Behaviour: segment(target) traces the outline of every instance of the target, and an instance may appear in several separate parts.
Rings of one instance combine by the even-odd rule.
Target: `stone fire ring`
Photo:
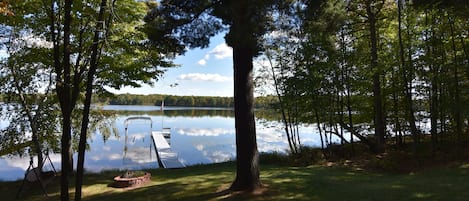
[[[123,178],[120,176],[118,176],[114,177],[114,184],[111,186],[118,188],[131,188],[135,187],[140,186],[150,181],[151,181],[151,174],[147,172],[145,172],[144,176],[128,178]]]

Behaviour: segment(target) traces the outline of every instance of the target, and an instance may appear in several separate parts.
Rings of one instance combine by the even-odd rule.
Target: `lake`
[[[118,132],[106,138],[97,130],[88,140],[90,149],[86,152],[85,165],[86,171],[95,172],[112,169],[131,170],[158,168],[156,155],[149,132],[151,130],[160,130],[164,128],[171,128],[171,135],[170,142],[172,150],[178,154],[180,160],[186,165],[217,163],[235,159],[236,155],[234,113],[231,109],[217,108],[197,108],[165,107],[164,112],[157,106],[105,106],[102,109],[116,111],[117,115],[112,120],[113,126]],[[257,118],[256,124],[258,148],[260,152],[286,152],[288,145],[284,132],[280,124],[276,121]],[[8,157],[2,156],[0,160],[0,180],[13,180],[22,179],[25,171],[29,165],[29,157]],[[301,126],[300,131],[302,144],[312,146],[320,146],[320,142],[318,132],[314,126]],[[128,117],[141,116],[150,117],[153,122],[143,121],[132,122],[128,125],[127,138],[126,135],[124,122]],[[56,169],[60,169],[60,154],[49,154]],[[76,162],[77,153],[73,157]],[[49,165],[44,169],[50,169]]]

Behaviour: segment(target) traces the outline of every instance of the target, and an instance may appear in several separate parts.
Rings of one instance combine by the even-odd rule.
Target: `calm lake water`
[[[203,108],[187,108],[165,107],[165,111],[161,112],[159,106],[104,106],[105,110],[117,111],[117,115],[112,121],[117,133],[110,136],[105,140],[102,134],[97,130],[88,141],[90,149],[86,152],[85,167],[86,171],[95,172],[110,169],[136,169],[159,168],[157,163],[156,154],[150,136],[150,130],[159,130],[163,128],[171,128],[171,136],[170,143],[173,151],[177,152],[180,160],[187,165],[214,163],[222,162],[235,159],[236,150],[235,141],[234,115],[233,111],[225,109]],[[289,148],[283,131],[278,122],[257,118],[256,123],[258,148],[260,152],[284,152]],[[29,158],[13,157],[2,156],[0,160],[0,180],[13,180],[22,179],[25,171],[29,165]],[[318,133],[314,126],[300,127],[302,145],[321,146]],[[124,122],[128,117],[143,116],[151,117],[152,123],[146,121],[133,121],[128,126],[127,139],[125,135],[125,127]],[[49,154],[56,169],[60,169],[60,154]],[[75,161],[77,157],[75,153],[74,157]],[[46,165],[46,169],[51,168]]]

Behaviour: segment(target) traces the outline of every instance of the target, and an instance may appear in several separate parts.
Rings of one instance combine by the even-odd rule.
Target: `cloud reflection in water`
[[[160,130],[162,126],[171,128],[171,147],[178,155],[181,161],[188,165],[211,163],[216,163],[235,159],[236,155],[234,117],[230,116],[166,116],[162,117],[159,113],[155,115],[150,116],[155,124],[153,124],[153,130]],[[89,141],[90,149],[86,152],[85,165],[85,170],[93,172],[98,172],[107,169],[130,169],[157,168],[156,156],[149,133],[149,125],[134,125],[129,130],[127,140],[125,144],[124,120],[131,115],[127,114],[116,118],[115,124],[120,136],[110,136],[105,143],[103,137],[99,132],[93,135]],[[288,146],[285,135],[278,122],[270,122],[266,121],[270,124],[260,123],[256,124],[258,148],[260,152],[285,152],[288,148]],[[29,158],[22,158],[18,157],[8,158],[0,158],[0,180],[7,180],[22,179],[25,170],[29,164]],[[314,128],[308,127],[300,127],[301,139],[304,144],[317,146],[319,142],[317,132]],[[51,158],[56,168],[60,169],[60,154],[51,154]],[[124,149],[127,144],[126,153],[124,153]],[[75,161],[77,157],[75,153],[74,157]]]

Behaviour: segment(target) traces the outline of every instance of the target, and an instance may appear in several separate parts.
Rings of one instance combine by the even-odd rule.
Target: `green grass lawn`
[[[152,181],[142,187],[130,190],[126,190],[108,187],[117,172],[105,172],[98,174],[89,174],[85,176],[85,183],[83,189],[83,200],[115,201],[122,200],[188,200],[192,201],[201,200],[335,200],[422,200],[469,200],[469,164],[446,167],[434,168],[410,174],[398,174],[376,173],[342,167],[327,167],[321,166],[299,167],[289,167],[269,165],[261,165],[261,180],[267,186],[262,193],[255,194],[239,193],[231,193],[224,191],[229,186],[235,175],[235,165],[231,163],[223,163],[200,166],[195,166],[182,169],[169,170],[161,169],[151,170],[152,176]],[[59,200],[59,178],[47,186],[48,198],[42,195],[41,188],[28,185],[18,200]],[[21,180],[16,182],[0,182],[0,200],[13,200],[21,184]]]

